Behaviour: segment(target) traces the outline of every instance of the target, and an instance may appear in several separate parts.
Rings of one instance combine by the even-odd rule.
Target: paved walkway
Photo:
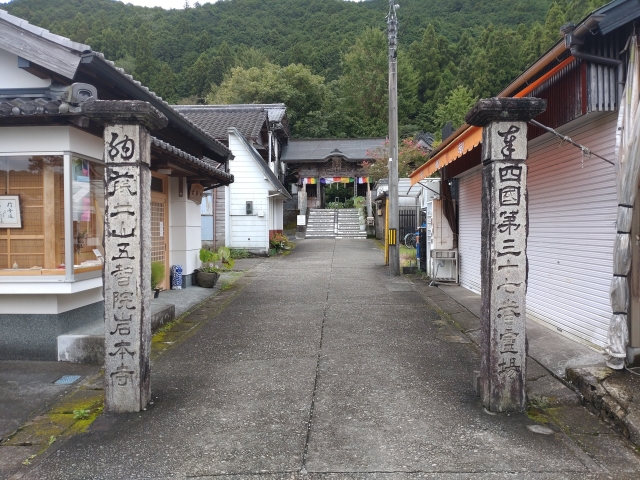
[[[190,334],[174,343],[152,362],[153,404],[144,413],[114,416],[103,415],[88,432],[60,443],[21,477],[30,479],[235,478],[401,478],[461,479],[466,478],[576,478],[640,478],[640,459],[630,445],[580,406],[564,406],[552,411],[534,412],[533,417],[548,423],[547,436],[528,429],[537,423],[525,414],[489,415],[472,392],[472,376],[479,363],[477,348],[453,324],[437,314],[426,295],[404,278],[390,278],[376,243],[365,240],[303,240],[289,256],[267,260],[192,315],[204,319]],[[216,302],[229,302],[222,308],[216,308]]]

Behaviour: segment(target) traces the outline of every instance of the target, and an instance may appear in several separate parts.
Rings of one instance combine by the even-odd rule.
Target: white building
[[[200,203],[203,190],[230,184],[234,177],[226,171],[230,150],[179,114],[160,98],[88,46],[76,43],[29,24],[0,10],[0,210],[6,212],[11,206],[20,212],[21,222],[11,222],[7,214],[0,231],[0,359],[57,359],[57,337],[103,318],[102,271],[104,212],[109,195],[104,190],[104,126],[83,115],[83,105],[91,99],[136,100],[146,101],[168,118],[168,127],[151,131],[151,259],[165,264],[166,276],[163,287],[168,289],[170,266],[181,265],[185,275],[184,284],[189,286],[191,273],[199,266],[200,232]]]

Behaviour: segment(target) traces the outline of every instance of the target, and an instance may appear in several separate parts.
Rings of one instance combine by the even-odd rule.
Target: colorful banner
[[[312,185],[317,184],[317,180],[316,178],[306,177],[304,178],[303,179],[303,185]]]
[[[369,183],[369,177],[358,177],[358,184],[365,184]]]

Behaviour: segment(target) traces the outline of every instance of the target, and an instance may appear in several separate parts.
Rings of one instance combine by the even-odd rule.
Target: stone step
[[[94,323],[88,324],[77,330],[72,331],[57,337],[58,353],[58,361],[91,364],[103,364],[105,355],[105,346],[104,319],[97,319]],[[156,331],[163,325],[175,319],[175,305],[171,304],[157,303],[151,303],[151,324],[152,332]]]

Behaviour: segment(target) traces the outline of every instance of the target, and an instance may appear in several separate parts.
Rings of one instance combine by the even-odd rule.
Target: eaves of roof
[[[31,24],[27,21],[18,17],[11,15],[7,11],[0,9],[0,19],[32,34],[71,50],[79,52],[91,51],[91,47],[87,45],[73,41],[67,38],[52,33],[48,30]]]
[[[201,159],[187,153],[167,143],[152,136],[151,139],[153,145],[187,161],[207,171],[211,175],[221,181],[226,185],[233,183],[234,179],[233,175],[219,168],[223,165],[205,157],[206,158]]]
[[[563,60],[558,59],[568,50],[563,39],[554,44],[551,48],[499,93],[496,97],[522,97],[573,62],[575,58],[571,55]],[[454,161],[480,144],[482,137],[482,129],[465,123],[431,152],[431,158],[424,164],[409,174],[413,184],[430,175],[444,166]],[[640,0],[615,0],[589,14],[577,25],[585,24],[590,17],[617,8],[619,13],[624,5],[627,16],[625,23],[640,16]],[[550,67],[554,62],[558,63],[554,68],[537,79],[533,80],[544,69]]]
[[[288,199],[292,198],[291,196],[274,173],[273,173],[264,160],[255,149],[236,128],[230,126],[228,132],[238,137],[245,146],[247,150],[253,157],[256,162],[260,167],[265,175],[276,190],[283,196]]]
[[[134,99],[147,101],[163,113],[178,129],[183,131],[198,141],[215,156],[222,159],[233,158],[229,149],[221,143],[209,136],[194,124],[174,111],[168,103],[119,68],[112,62],[105,59],[103,54],[91,51],[91,46],[71,41],[67,38],[53,34],[47,30],[33,25],[23,19],[10,15],[6,10],[0,10],[0,21],[26,32],[31,41],[35,41],[65,54],[67,59],[72,55],[78,58],[78,63],[69,64],[59,73],[73,81],[79,64],[90,64],[101,74],[128,94]],[[34,58],[29,55],[29,49],[25,45],[24,52],[20,55],[37,63]],[[48,57],[55,58],[51,51],[48,55],[39,55],[40,62]],[[14,43],[9,39],[10,43]]]
[[[115,66],[114,62],[105,59],[103,54],[96,52],[89,52],[82,55],[82,63],[91,65],[96,71],[128,94],[137,99],[149,102],[167,117],[172,124],[192,137],[202,144],[217,156],[232,159],[233,156],[228,148],[220,142],[210,136],[199,127],[176,111],[165,101],[148,88],[128,74],[122,69]]]

